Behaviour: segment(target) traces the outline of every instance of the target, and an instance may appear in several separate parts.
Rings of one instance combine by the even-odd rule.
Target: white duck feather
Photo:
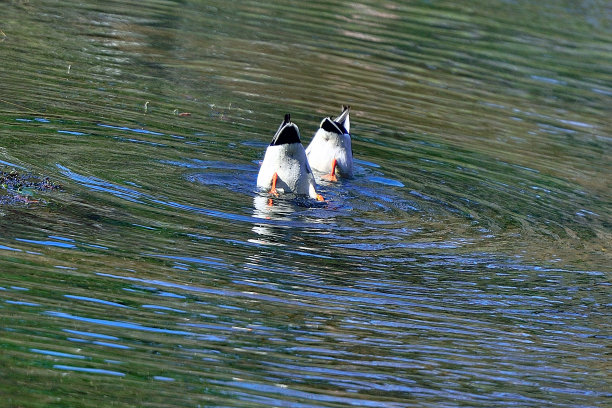
[[[316,183],[300,138],[299,127],[290,121],[290,115],[286,114],[284,119],[266,150],[257,179],[257,185],[260,189],[268,191],[274,194],[278,192],[291,193],[298,195],[305,195],[320,200],[324,199],[316,191]]]
[[[306,149],[306,155],[311,166],[316,172],[327,173],[326,179],[334,180],[337,175],[348,178],[353,177],[353,160],[350,130],[350,106],[343,106],[343,110],[341,114],[334,119],[327,117],[322,120],[319,127],[312,140]]]

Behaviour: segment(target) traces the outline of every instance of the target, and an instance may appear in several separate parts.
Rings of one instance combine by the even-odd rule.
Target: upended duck
[[[260,189],[265,190],[274,195],[278,195],[279,191],[285,193],[292,193],[298,195],[305,195],[320,201],[324,200],[322,196],[317,193],[315,180],[303,146],[301,142],[299,128],[290,119],[290,115],[286,114],[283,121],[266,150],[257,179],[257,185]]]
[[[350,129],[350,106],[343,106],[342,113],[334,119],[327,117],[322,120],[319,127],[312,140],[306,149],[306,155],[311,166],[316,172],[327,173],[321,178],[331,181],[337,181],[337,176],[348,178],[353,177],[353,162]]]

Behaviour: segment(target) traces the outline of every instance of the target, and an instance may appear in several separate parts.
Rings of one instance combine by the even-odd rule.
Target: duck
[[[291,122],[290,114],[285,114],[284,119],[266,150],[257,178],[257,187],[277,197],[280,192],[306,196],[324,202],[324,197],[317,193],[315,179],[304,148],[301,142],[299,129],[297,125]]]
[[[334,119],[327,117],[320,122],[319,128],[316,132],[306,150],[306,154],[311,167],[316,171],[322,173],[326,173],[322,178],[329,181],[337,181],[337,176],[348,178],[353,178],[353,159],[350,130],[350,106],[347,105],[342,107],[342,113]]]

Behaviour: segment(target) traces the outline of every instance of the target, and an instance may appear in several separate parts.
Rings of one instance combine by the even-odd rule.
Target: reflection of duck
[[[254,196],[253,205],[253,217],[267,221],[260,223],[255,223],[251,230],[258,235],[258,239],[249,239],[250,242],[258,244],[285,246],[286,239],[286,235],[291,229],[290,224],[296,209],[290,200],[279,200],[270,206],[270,199],[264,195],[258,194]]]
[[[323,119],[318,130],[315,134],[311,142],[306,149],[308,160],[313,169],[319,172],[328,173],[322,178],[332,181],[337,181],[336,174],[345,177],[349,178],[353,176],[353,163],[350,130],[350,120],[349,118],[350,106],[343,106],[343,110],[341,114],[333,120],[329,117]]]
[[[298,126],[290,121],[290,115],[286,114],[284,119],[267,149],[257,179],[257,186],[275,195],[280,191],[300,195],[306,195],[312,198],[322,201],[323,197],[316,192],[316,185],[304,148],[301,143]]]
[[[279,200],[275,202],[275,205],[271,206],[269,198],[260,194],[256,194],[253,200],[254,211],[253,212],[253,217],[263,219],[286,220],[290,220],[291,215],[293,215],[295,211],[295,207],[291,203],[291,201]]]

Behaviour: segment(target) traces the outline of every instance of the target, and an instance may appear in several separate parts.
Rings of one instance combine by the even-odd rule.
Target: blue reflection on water
[[[99,338],[110,340],[117,340],[120,338],[113,336],[98,333],[88,332],[76,330],[68,329],[61,329],[65,332],[73,334],[82,335],[80,336]]]
[[[86,357],[82,355],[70,354],[72,353],[66,353],[42,349],[30,348],[30,351],[35,353],[49,355],[49,356],[62,357],[78,359],[85,359]]]
[[[375,176],[377,177],[370,177],[369,180],[373,182],[385,185],[397,187],[404,187],[404,184],[399,181],[387,178],[381,177]]]
[[[5,165],[11,167],[22,169],[25,169],[25,167],[20,166],[13,163],[1,160],[0,159],[0,164]]]
[[[201,257],[201,258],[181,256],[165,255],[149,254],[145,254],[145,256],[149,256],[157,258],[169,259],[173,260],[182,261],[200,264],[205,264],[213,266],[227,266],[227,263],[223,262],[223,260],[219,258],[213,257]]]
[[[23,301],[19,301],[5,300],[6,303],[16,305],[25,306],[29,306],[36,307],[41,305],[37,303]]]
[[[121,372],[103,369],[90,368],[86,367],[80,367],[55,364],[57,365],[53,365],[53,368],[61,370],[82,372],[94,374],[101,374],[117,376],[123,377],[126,374]]]
[[[92,344],[108,347],[120,349],[131,349],[131,347],[130,346],[113,343],[106,342],[100,341],[92,341]]]
[[[171,334],[186,336],[190,336],[194,334],[186,331],[156,328],[128,322],[83,317],[74,315],[68,313],[52,311],[46,311],[42,313],[51,316],[95,324],[117,327],[134,330],[151,332]]]
[[[162,136],[165,134],[159,132],[151,131],[144,129],[132,128],[121,126],[116,126],[99,123],[97,125],[101,127],[113,129],[138,133],[151,135]]]
[[[160,376],[154,376],[153,379],[155,380],[162,381],[171,382],[175,381],[175,379],[170,377]]]
[[[86,133],[75,131],[57,130],[58,133],[68,134],[73,135],[80,136],[85,135],[89,135]]]
[[[109,301],[102,300],[100,299],[82,296],[72,295],[65,294],[64,297],[77,300],[81,300],[86,301],[103,304],[111,306],[125,308],[129,308],[129,306],[127,306],[117,303]]]
[[[18,238],[15,238],[17,241],[36,244],[41,245],[54,247],[71,248],[76,248],[76,245],[64,242],[60,242],[45,240],[34,240]]]
[[[50,123],[50,120],[43,118],[39,118],[37,117],[32,119],[22,118],[18,118],[14,119],[17,121],[24,122],[34,122],[34,121],[42,123]]]
[[[0,250],[6,250],[19,252],[22,250],[15,248],[13,248],[8,246],[0,245]]]

